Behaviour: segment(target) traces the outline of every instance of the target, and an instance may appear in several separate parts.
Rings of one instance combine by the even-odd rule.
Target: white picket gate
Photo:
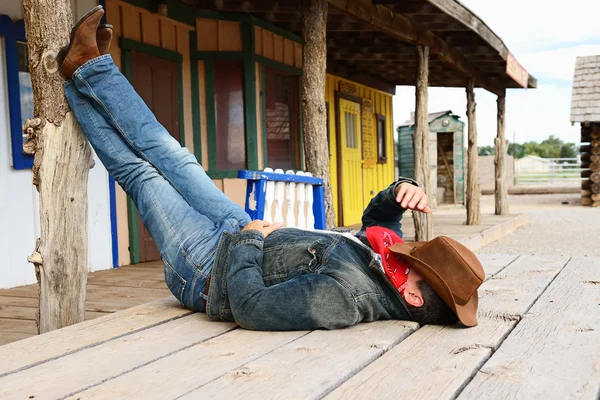
[[[283,222],[285,227],[292,227],[314,229],[325,229],[323,185],[322,179],[314,178],[311,173],[300,171],[296,172],[289,170],[285,172],[281,169],[274,170],[268,167],[264,171],[239,171],[238,177],[248,181],[246,199],[246,210],[252,219],[261,219],[271,222]]]

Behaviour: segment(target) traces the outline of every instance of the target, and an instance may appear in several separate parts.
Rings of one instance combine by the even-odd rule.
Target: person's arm
[[[231,245],[226,278],[231,311],[236,321],[242,328],[260,330],[309,330],[321,328],[330,329],[340,328],[353,325],[359,322],[359,313],[355,299],[349,291],[333,278],[322,274],[306,274],[297,276],[287,281],[271,286],[265,286],[262,276],[262,267],[264,235],[258,230],[251,229],[240,232]]]
[[[387,188],[378,193],[371,201],[363,213],[361,232],[370,226],[381,226],[392,230],[402,237],[401,220],[404,212],[408,209],[429,213],[430,209],[427,205],[427,197],[414,180],[401,177]]]

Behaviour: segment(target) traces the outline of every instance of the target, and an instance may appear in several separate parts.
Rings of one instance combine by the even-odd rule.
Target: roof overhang
[[[535,88],[538,82],[520,66],[497,35],[478,17],[459,2],[451,0],[330,0],[327,27],[328,72],[362,82],[369,82],[371,86],[391,92],[396,85],[416,85],[418,60],[416,45],[428,46],[430,50],[429,85],[443,87],[465,87],[469,80],[473,79],[476,87],[482,87],[496,94],[504,94],[507,88]],[[275,0],[246,1],[242,0],[184,0],[187,4],[194,3],[196,7],[218,11],[252,14],[288,31],[301,35],[302,14],[300,0],[279,1]]]

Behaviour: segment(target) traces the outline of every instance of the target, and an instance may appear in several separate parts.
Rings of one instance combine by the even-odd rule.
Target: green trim
[[[145,0],[122,0],[126,3],[139,7],[143,8],[147,8],[148,6],[147,1]]]
[[[131,264],[136,264],[140,262],[141,257],[140,257],[139,234],[138,224],[139,212],[132,199],[128,195],[127,200],[127,210],[129,230],[129,239],[130,261]]]
[[[255,55],[255,60],[266,66],[273,68],[279,69],[288,73],[296,75],[302,75],[302,69],[295,67],[267,58],[263,56]]]
[[[214,62],[211,60],[205,60],[205,76],[206,98],[206,116],[208,135],[209,163],[209,173],[216,170],[216,118],[214,86]]]
[[[261,90],[260,97],[261,95],[261,120],[262,130],[263,164],[263,168],[268,167],[268,153],[267,132],[266,109],[266,76],[265,65],[261,63],[260,66]]]
[[[179,0],[168,0],[168,18],[175,20],[194,27],[196,26],[196,21],[195,10],[194,8],[183,3]]]
[[[212,171],[211,173],[210,169],[208,172],[207,170],[207,175],[212,179],[230,179],[237,178],[238,174],[238,170],[230,170]]]
[[[130,83],[132,80],[132,59],[131,52],[127,50],[122,50],[122,72],[123,74],[128,80]]]
[[[301,161],[300,165],[303,170],[306,170],[305,161],[304,139],[303,124],[302,89],[302,77],[300,76],[298,80],[298,105],[299,121],[300,151]],[[326,131],[328,136],[328,131],[329,127],[327,125]]]
[[[130,263],[135,264],[140,262],[139,232],[137,219],[138,218],[138,211],[133,201],[130,196],[127,196],[127,213],[129,236],[129,243]],[[130,50],[122,49],[122,72],[128,81],[132,83],[132,56]]]
[[[190,40],[190,57],[191,89],[192,97],[191,101],[192,107],[192,120],[193,134],[194,154],[199,163],[202,164],[202,151],[200,109],[199,95],[198,62],[196,56],[195,58],[197,46],[197,36],[195,31],[189,32]]]
[[[227,13],[209,10],[201,10],[196,12],[196,17],[201,18],[221,20],[232,21],[244,23],[249,23],[250,19],[249,15],[241,14],[237,14]]]
[[[287,31],[272,24],[271,23],[253,16],[250,16],[250,21],[253,26],[257,26],[264,29],[272,32],[287,39],[294,41],[294,42],[302,44],[303,42],[301,37],[291,32]]]
[[[174,20],[191,26],[195,26],[195,9],[182,3],[178,0],[167,0],[168,13],[167,17]],[[156,0],[123,0],[124,2],[150,11],[156,13],[157,11]]]
[[[202,60],[244,60],[246,57],[246,53],[243,51],[195,51],[197,59]]]
[[[120,37],[119,40],[119,45],[122,50],[129,50],[138,52],[146,54],[152,56],[182,63],[183,59],[182,54],[177,52],[165,49],[155,46],[143,43],[126,38]]]
[[[298,43],[303,43],[302,38],[295,34],[280,28],[266,21],[251,15],[229,13],[207,10],[201,10],[196,13],[196,17],[203,18],[239,22],[245,24],[250,24],[251,27],[257,26]]]
[[[251,23],[242,23],[242,37],[244,53],[246,53],[246,57],[244,60],[244,98],[246,137],[247,168],[251,170],[258,170],[257,126],[256,109],[257,111],[256,96],[256,63],[254,57],[254,30]]]
[[[179,125],[180,143],[182,147],[185,147],[185,132],[184,109],[183,84],[183,63],[180,63],[179,67],[178,86],[178,97]]]

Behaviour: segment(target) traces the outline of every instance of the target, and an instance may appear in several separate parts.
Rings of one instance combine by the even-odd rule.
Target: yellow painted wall
[[[340,82],[350,83],[358,88],[358,97],[369,99],[373,101],[374,109],[374,113],[386,116],[386,130],[387,162],[384,164],[375,164],[374,168],[364,170],[364,187],[366,203],[365,208],[370,199],[381,190],[385,188],[395,180],[394,173],[393,119],[392,102],[392,95],[333,75],[327,74],[326,87],[326,94],[325,98],[329,109],[329,124],[328,129],[330,148],[330,174],[332,185],[334,204],[334,208],[338,217],[339,183],[337,177],[338,170],[337,159],[336,114],[336,98],[335,93],[339,90]]]
[[[121,50],[118,44],[118,38],[122,37],[181,53],[183,58],[182,68],[183,74],[183,96],[184,120],[179,122],[184,124],[184,133],[186,146],[193,154],[193,136],[192,117],[189,33],[194,28],[138,7],[133,6],[120,0],[106,0],[106,11],[107,23],[113,25],[114,39],[111,44],[110,53],[117,67],[121,68]],[[119,244],[119,265],[126,265],[130,263],[129,246],[129,234],[127,214],[127,197],[124,191],[117,184],[116,197],[117,221]]]

